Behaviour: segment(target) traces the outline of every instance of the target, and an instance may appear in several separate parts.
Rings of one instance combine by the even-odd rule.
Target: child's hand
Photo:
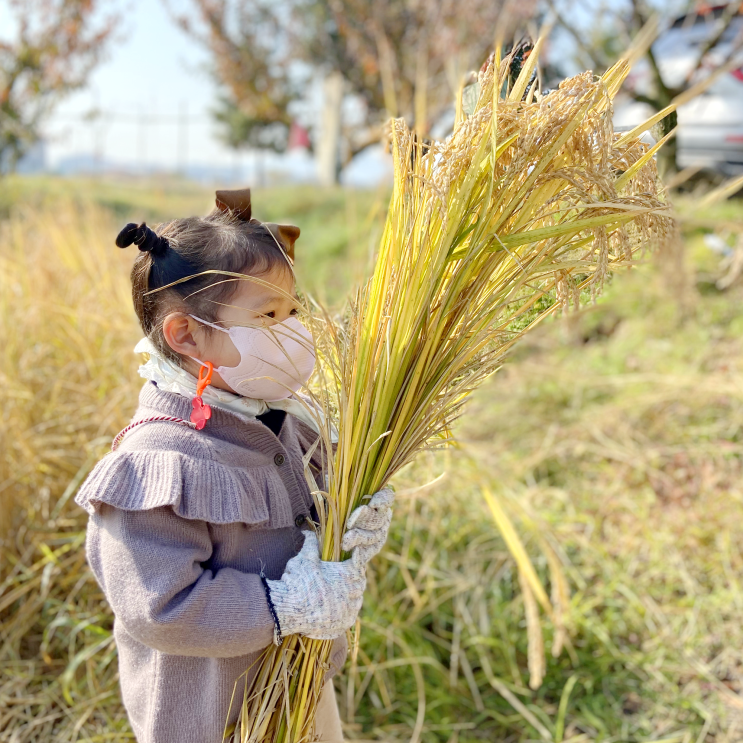
[[[354,624],[363,601],[363,594],[366,584],[365,561],[354,553],[350,559],[342,562],[321,561],[319,546],[316,533],[307,530],[304,534],[304,544],[300,552],[288,561],[283,575],[279,581],[265,580],[277,623],[275,640],[278,645],[283,635],[300,634],[311,638],[328,640],[337,638]]]
[[[354,625],[362,604],[366,580],[366,563],[380,551],[387,537],[392,513],[390,507],[395,497],[391,489],[385,489],[374,495],[369,503],[356,509],[348,519],[348,529],[342,540],[343,549],[351,552],[351,558],[342,562],[322,562],[316,533],[307,530],[304,535],[305,542],[300,552],[288,562],[284,573],[279,581],[265,580],[278,625],[275,640],[279,643],[282,635],[299,634],[315,639],[331,640],[339,637],[347,629]]]
[[[394,503],[395,495],[392,489],[387,487],[373,495],[367,506],[363,505],[354,510],[348,518],[346,526],[347,530],[342,539],[342,549],[346,551],[356,550],[365,563],[380,552],[386,541],[392,517],[391,505]]]

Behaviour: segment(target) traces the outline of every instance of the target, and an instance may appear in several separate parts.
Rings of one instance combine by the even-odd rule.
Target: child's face
[[[236,325],[261,326],[282,322],[297,314],[300,306],[296,294],[294,277],[290,271],[275,268],[258,277],[263,284],[249,279],[240,280],[233,296],[218,311],[216,324],[226,328]],[[163,322],[163,332],[170,347],[183,355],[211,362],[215,366],[235,367],[240,363],[240,354],[227,333],[216,331],[207,334],[203,325],[196,320],[182,313],[170,313]],[[227,390],[231,389],[215,370],[212,377],[212,386]],[[184,363],[184,368],[197,377],[201,366],[195,361],[189,360]]]

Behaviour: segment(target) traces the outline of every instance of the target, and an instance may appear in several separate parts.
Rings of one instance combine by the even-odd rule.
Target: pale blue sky
[[[207,54],[175,26],[159,0],[131,0],[122,25],[109,49],[107,57],[93,73],[87,88],[72,95],[62,103],[46,128],[52,162],[78,152],[98,153],[105,159],[128,163],[144,160],[148,164],[169,167],[178,165],[180,157],[187,156],[190,163],[232,164],[236,156],[218,142],[208,110],[215,101],[215,87],[205,69]],[[76,116],[95,108],[118,115],[112,119],[83,125]],[[183,114],[191,119],[187,131],[178,124],[178,117]]]

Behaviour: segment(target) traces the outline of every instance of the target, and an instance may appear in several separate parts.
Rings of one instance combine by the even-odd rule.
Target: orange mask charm
[[[210,384],[213,372],[213,364],[205,361],[205,365],[200,368],[196,391],[196,395],[192,400],[192,412],[190,418],[196,429],[200,430],[204,428],[207,422],[211,418],[212,412],[211,407],[203,401],[202,395],[207,386]]]

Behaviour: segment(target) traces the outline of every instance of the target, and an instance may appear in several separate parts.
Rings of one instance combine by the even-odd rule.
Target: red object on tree
[[[303,127],[294,121],[291,122],[288,140],[288,148],[289,150],[301,148],[310,149],[311,143],[308,131]]]

